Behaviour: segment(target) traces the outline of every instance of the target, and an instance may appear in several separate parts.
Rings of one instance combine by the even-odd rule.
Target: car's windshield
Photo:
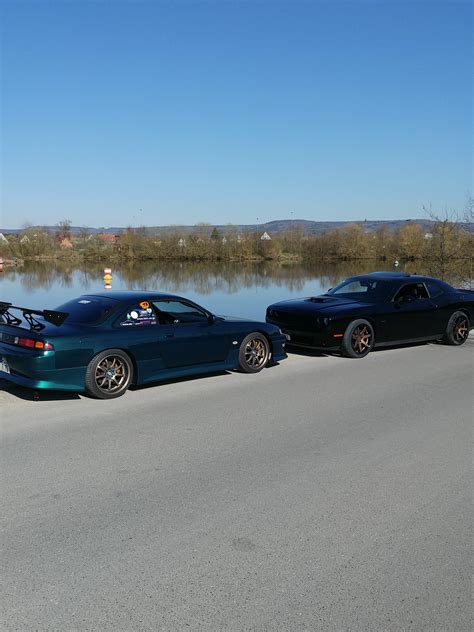
[[[92,325],[103,321],[121,302],[116,299],[107,297],[95,296],[80,296],[61,305],[56,308],[57,311],[67,312],[69,315],[66,322],[72,322]]]
[[[329,295],[368,300],[383,300],[388,294],[392,284],[386,280],[367,278],[353,278],[346,280],[337,286],[328,291]]]

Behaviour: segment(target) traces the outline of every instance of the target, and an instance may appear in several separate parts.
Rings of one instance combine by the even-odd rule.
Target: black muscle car
[[[365,275],[350,277],[323,295],[279,302],[269,306],[266,313],[267,322],[279,326],[284,333],[290,335],[290,345],[333,351],[341,351],[346,357],[361,358],[365,356],[375,347],[422,341],[441,340],[450,345],[462,345],[468,338],[471,324],[474,320],[474,291],[457,289],[438,279],[405,273],[376,272]]]

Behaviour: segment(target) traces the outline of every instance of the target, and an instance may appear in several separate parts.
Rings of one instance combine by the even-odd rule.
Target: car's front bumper
[[[271,336],[272,350],[272,360],[276,362],[280,361],[287,358],[287,355],[285,349],[287,343],[288,345],[288,337],[283,333],[281,334],[276,334]]]
[[[311,349],[324,349],[330,351],[335,351],[340,349],[341,338],[333,338],[332,330],[328,328],[318,332],[298,329],[290,327],[283,323],[279,323],[275,320],[266,317],[266,322],[276,325],[280,328],[284,335],[288,335],[287,345],[290,347],[299,347]]]

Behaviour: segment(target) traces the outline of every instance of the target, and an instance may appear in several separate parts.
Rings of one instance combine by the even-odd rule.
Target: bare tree
[[[68,219],[64,219],[57,223],[58,228],[57,233],[58,240],[61,241],[64,239],[71,239],[71,226],[72,222]]]
[[[469,245],[472,241],[472,236],[463,228],[458,215],[455,211],[445,211],[441,213],[434,212],[431,207],[422,207],[432,222],[431,232],[426,235],[428,242],[425,257],[425,263],[430,273],[440,278],[464,283],[471,282],[472,253],[469,257]],[[468,263],[471,258],[471,264]]]

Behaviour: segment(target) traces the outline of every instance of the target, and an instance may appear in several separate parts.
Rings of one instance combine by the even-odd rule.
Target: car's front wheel
[[[470,329],[470,324],[468,316],[463,311],[457,311],[453,313],[448,322],[443,340],[446,344],[458,346],[464,344],[468,338]]]
[[[255,332],[246,336],[240,345],[239,354],[239,367],[242,372],[249,373],[256,373],[262,370],[267,364],[270,358],[270,347],[267,338],[262,334]]]
[[[362,319],[358,319],[351,322],[348,326],[343,336],[341,349],[344,356],[354,358],[363,358],[372,350],[375,343],[374,332],[372,325],[366,320]]]
[[[101,399],[110,399],[118,397],[124,394],[132,382],[133,376],[133,365],[129,356],[124,352],[118,349],[110,349],[97,354],[90,362],[86,370],[85,384],[87,393],[96,398]]]

